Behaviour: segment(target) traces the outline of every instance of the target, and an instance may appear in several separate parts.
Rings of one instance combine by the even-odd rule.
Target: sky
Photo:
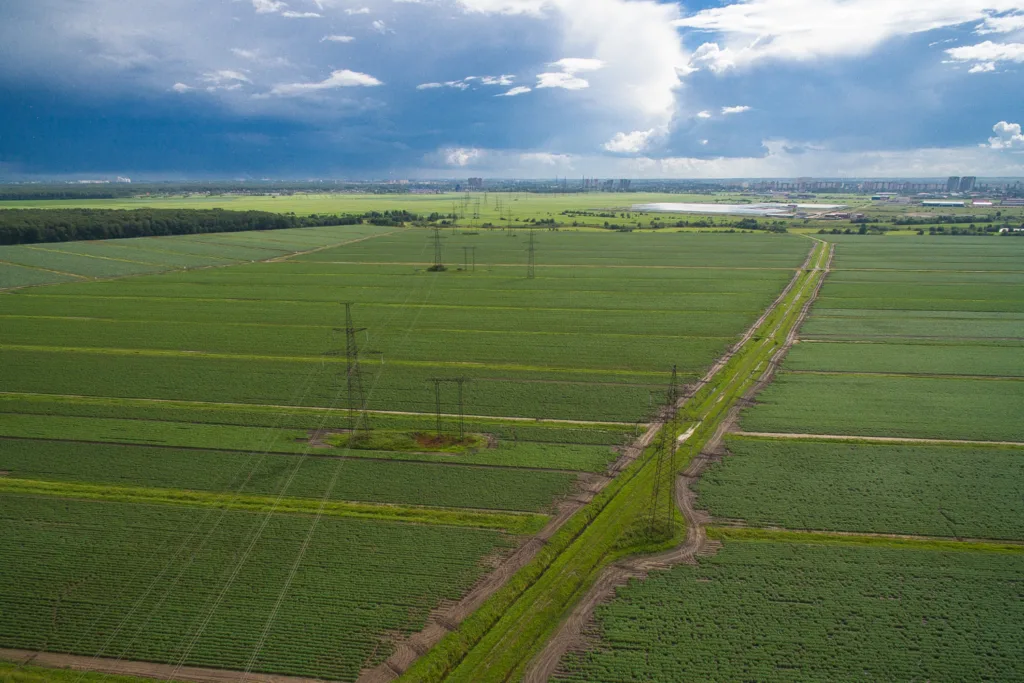
[[[0,178],[132,176],[150,178],[516,178],[589,177],[647,178],[1024,176],[1024,0],[733,0],[677,2],[650,0],[72,0],[4,0],[0,5]]]

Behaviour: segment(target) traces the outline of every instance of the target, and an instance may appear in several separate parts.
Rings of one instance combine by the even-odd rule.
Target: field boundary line
[[[710,270],[724,270],[728,271],[739,270],[764,271],[794,271],[792,267],[694,266],[652,265],[632,265],[592,264],[538,264],[538,267],[547,268],[564,268],[568,269],[587,268],[614,269],[629,269]],[[348,261],[305,261],[299,263],[309,263],[339,265],[384,265],[407,266],[432,266],[434,262]],[[490,263],[481,266],[485,268],[491,267],[512,268],[522,268],[522,264],[516,263]]]
[[[864,377],[885,377],[919,379],[953,379],[987,381],[1024,381],[1024,375],[1017,376],[1005,375],[981,375],[959,374],[924,373],[875,372],[869,371],[814,370],[791,370],[784,370],[782,374]]]
[[[213,298],[207,297],[167,296],[131,296],[64,294],[34,294],[35,297],[70,299],[153,301],[201,302],[206,303],[235,302],[286,304],[320,305],[324,306],[337,303],[331,300],[307,299],[269,299],[226,297]],[[661,309],[657,308],[637,309],[611,308],[577,308],[522,306],[510,306],[455,304],[450,303],[440,304],[426,303],[421,308],[436,308],[473,310],[530,311],[562,312],[625,313],[634,315],[638,313],[651,314],[677,315],[681,313],[710,313],[705,309]],[[390,302],[361,302],[360,305],[366,307],[421,307],[409,304]],[[711,313],[760,313],[762,309],[717,309]],[[190,270],[198,270],[211,267],[191,268]],[[122,278],[105,278],[109,280]],[[97,280],[101,278],[89,278]]]
[[[273,261],[278,256],[266,259],[258,259],[254,261],[233,259],[228,263],[186,267],[178,267],[172,266],[168,267],[164,264],[155,264],[133,261],[124,261],[124,262],[156,266],[157,270],[147,272],[108,276],[90,276],[67,273],[59,273],[81,278],[85,282],[98,282],[111,281],[137,277],[157,275],[173,272],[178,272],[225,268],[254,263],[265,263]],[[5,288],[0,288],[0,292],[6,292],[29,288],[48,287],[70,283],[39,283],[37,284],[22,285]],[[376,235],[366,236],[353,240],[349,240],[329,245],[323,248],[337,247],[375,237],[385,236],[397,231]],[[43,248],[36,250],[82,256],[86,255]],[[136,239],[157,239],[163,237],[178,237],[176,236],[149,236]],[[235,247],[258,248],[245,245],[222,245]],[[76,242],[87,242],[91,241],[102,242],[107,240],[76,240]],[[258,232],[268,232],[270,231],[234,231],[247,233]],[[33,248],[32,244],[24,245],[11,245]],[[323,227],[348,227],[346,226],[319,226]],[[300,230],[305,228],[287,228],[293,230]],[[104,259],[98,256],[90,258]],[[222,234],[220,233],[202,233],[206,234]],[[116,261],[119,259],[106,259]],[[226,259],[230,257],[221,257]],[[75,242],[67,242],[70,244]]]
[[[928,438],[882,436],[794,433],[762,432],[737,430],[729,433],[733,436],[778,441],[793,440],[861,442],[871,443],[956,445],[1024,447],[1024,442]]]
[[[219,360],[239,360],[296,363],[312,363],[345,364],[344,358],[329,356],[277,356],[258,354],[238,354],[218,352],[168,349],[99,347],[68,347],[41,345],[0,344],[0,350],[46,353],[72,353],[115,356],[131,356],[193,358],[205,358]],[[369,359],[360,363],[366,365],[394,364],[415,367],[447,367],[519,372],[544,372],[568,374],[627,376],[644,375],[663,377],[665,373],[652,370],[632,370],[620,368],[582,368],[508,365],[470,361],[436,361],[405,359],[391,359],[382,364],[380,360]],[[477,378],[477,381],[531,381],[500,377]],[[563,381],[568,384],[588,384],[580,381]],[[629,387],[629,383],[611,383]],[[557,383],[561,380],[547,380]]]
[[[237,683],[240,671],[187,666],[174,671],[174,665],[100,657],[64,654],[51,652],[0,648],[0,659],[24,666],[28,665],[74,671],[82,673],[93,672],[110,675],[128,676],[169,681],[190,681],[194,683]],[[245,678],[252,683],[320,683],[319,679],[297,677],[278,674],[249,673]]]
[[[174,399],[135,398],[57,394],[48,394],[29,392],[16,392],[0,391],[0,396],[19,396],[70,399],[82,399],[87,401],[114,402],[165,403],[199,407],[206,406],[292,410],[299,412],[304,411],[318,411],[348,413],[347,409],[321,406],[287,406],[272,404],[202,402]],[[636,422],[582,420],[550,418],[537,418],[517,416],[490,416],[465,414],[463,418],[490,421],[527,422],[537,424],[561,424],[630,427],[636,427]],[[407,411],[365,410],[371,414],[405,416],[433,418],[438,414],[434,412],[426,413]],[[441,413],[442,418],[458,418],[459,414]]]
[[[181,320],[108,318],[91,316],[14,314],[0,313],[0,319],[63,320],[88,321],[111,323],[169,324],[194,326],[205,325],[222,327],[287,328],[315,329],[334,330],[330,324],[319,324],[232,322]],[[469,328],[428,328],[426,332],[435,333],[466,333],[487,335],[554,336],[578,336],[582,333],[547,330],[504,330]],[[692,339],[729,340],[734,337],[727,335],[669,334],[633,334],[613,332],[583,332],[587,337],[620,337],[630,339]]]
[[[725,524],[719,519],[713,518],[706,531],[709,538],[742,542],[783,542],[857,546],[871,545],[880,546],[896,546],[908,549],[1024,553],[1024,541],[1013,539],[994,539],[949,537],[891,533],[806,529],[795,529],[780,527],[766,527],[748,526],[741,523]]]
[[[0,260],[0,265],[5,265],[38,271],[51,273],[64,276],[78,278],[84,280],[90,279],[86,276],[37,266],[26,265],[4,260]],[[61,283],[52,283],[55,284],[63,284]]]
[[[83,240],[77,240],[73,242],[47,243],[37,243],[17,245],[30,250],[69,256],[75,256],[100,260],[159,267],[166,265],[145,261],[141,261],[89,254],[85,254],[74,251],[42,247],[38,244],[73,244],[76,242],[86,242]]]
[[[395,230],[376,234],[363,236],[363,237],[334,244],[326,245],[303,251],[296,252],[282,256],[271,258],[263,262],[272,263],[281,262],[296,257],[343,246],[381,237],[384,237],[410,230],[410,228],[402,227]]]
[[[576,469],[566,469],[518,465],[460,462],[456,460],[457,455],[446,456],[442,453],[423,451],[377,451],[382,452],[428,456],[451,457],[451,460],[429,460],[413,458],[361,456],[344,454],[358,449],[347,449],[341,453],[321,452],[310,452],[305,455],[310,458],[333,460],[401,463],[411,463],[432,466],[474,468],[478,469],[519,470],[555,473],[570,475],[585,475],[594,474],[592,470]],[[8,435],[0,433],[0,441],[30,441],[75,444],[83,444],[129,448],[140,447],[168,450],[193,451],[201,453],[220,453],[236,455],[250,454],[253,450],[219,447],[181,446],[138,441],[104,441],[93,439],[80,439]],[[267,450],[266,455],[285,457],[303,457],[302,451],[281,451]],[[560,446],[567,445],[559,443],[530,441],[532,443]],[[592,447],[613,449],[611,445],[599,444]],[[266,427],[263,429],[279,429],[272,427]],[[365,451],[371,453],[376,451]]]
[[[514,533],[541,526],[549,519],[548,515],[527,511],[503,510],[337,500],[322,503],[320,498],[283,497],[273,513],[291,515],[314,515],[321,503],[326,516],[388,522],[504,530]],[[63,499],[133,504],[156,504],[250,512],[264,512],[275,505],[275,497],[266,495],[207,492],[185,489],[157,488],[24,479],[5,477],[0,479],[0,493],[54,497]]]

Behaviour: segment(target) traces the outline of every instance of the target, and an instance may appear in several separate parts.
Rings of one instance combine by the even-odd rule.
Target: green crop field
[[[505,549],[509,543],[496,532],[324,518],[314,527],[310,517],[285,515],[265,516],[249,513],[193,510],[185,507],[68,501],[57,498],[0,495],[0,525],[5,539],[0,586],[4,617],[0,622],[0,640],[5,646],[154,661],[282,672],[353,680],[363,666],[378,661],[385,651],[380,640],[388,633],[416,630],[439,600],[457,598],[481,573],[480,558]],[[303,556],[297,552],[311,529],[314,537]],[[288,580],[288,600],[276,605],[281,588]],[[261,542],[249,545],[258,530]]]
[[[729,439],[729,456],[702,476],[698,486],[698,505],[718,518],[739,520],[751,526],[778,526],[797,529],[908,534],[935,536],[1024,540],[1024,448],[967,447],[815,442],[751,439]]]
[[[339,244],[343,242],[386,233],[395,228],[383,228],[370,225],[359,225],[342,228],[302,228],[257,233],[223,233],[169,237],[151,237],[82,242],[54,243],[11,246],[0,246],[0,289],[66,282],[90,278],[111,278],[175,270],[237,264],[253,261],[262,261]]]
[[[1024,568],[1024,554],[958,553],[866,547],[824,547],[807,544],[729,541],[716,557],[701,559],[698,567],[679,567],[621,589],[615,601],[597,610],[595,650],[568,658],[557,679],[594,682],[708,680],[1017,680],[1024,676],[1024,662],[1018,655],[1018,645],[1024,638],[1024,606],[1020,599],[1020,578]]]
[[[11,544],[3,583],[21,588],[0,593],[0,611],[19,627],[0,628],[0,646],[349,680],[388,657],[400,639],[424,626],[428,612],[459,598],[496,560],[544,525],[562,500],[576,495],[607,468],[664,400],[673,365],[681,382],[693,382],[755,321],[791,279],[813,245],[807,239],[784,235],[536,231],[537,277],[526,278],[525,231],[443,232],[444,272],[427,272],[434,256],[430,230],[355,226],[5,247],[0,273],[44,273],[52,280],[12,281],[12,286],[75,281],[0,292],[0,521]],[[350,448],[344,301],[352,303],[370,436]],[[465,378],[461,409],[472,446],[431,447],[438,428],[451,440],[459,429],[459,395],[451,383],[435,396],[432,378]],[[247,625],[229,637],[230,626],[242,617]],[[475,247],[475,270],[462,246]]]
[[[1018,413],[1024,401],[1022,346],[1024,339],[1024,242],[1000,239],[828,236],[836,246],[831,272],[781,369],[740,414],[739,428],[772,436],[727,436],[725,450],[692,485],[696,506],[712,516],[708,535],[725,545],[693,567],[677,567],[630,583],[597,610],[582,651],[563,655],[555,678],[568,681],[783,680],[1016,680],[1024,677],[1016,649],[1022,635],[1018,584],[1024,572],[1024,433]],[[942,444],[900,442],[906,439],[946,439]],[[978,444],[995,441],[1022,442],[1015,445]]]
[[[1024,400],[1024,241],[994,237],[823,235],[836,248],[827,277],[828,243],[805,238],[837,224],[818,219],[787,223],[808,236],[716,231],[737,218],[636,213],[631,203],[698,199],[635,193],[572,196],[504,194],[483,200],[479,217],[437,233],[443,270],[435,270],[435,232],[419,227],[338,226],[0,247],[0,432],[0,588],[0,647],[351,681],[384,662],[411,633],[442,631],[402,676],[406,681],[519,681],[607,566],[625,567],[631,554],[669,551],[685,539],[676,509],[661,520],[651,500],[672,501],[664,490],[740,411],[736,429],[772,435],[727,435],[724,450],[691,486],[712,520],[696,565],[645,571],[595,612],[583,649],[561,656],[554,678],[578,681],[1012,679],[1024,677],[1016,651],[1023,635],[1018,586],[1024,565],[1024,446],[974,442],[1024,442],[1018,407]],[[53,206],[257,209],[306,215],[392,210],[449,213],[463,195],[182,197],[44,203]],[[735,351],[664,427],[682,444],[666,464],[657,439],[620,472],[608,469],[665,403],[672,371],[690,388],[730,348]],[[445,612],[516,548],[529,551],[475,611],[449,623]],[[809,314],[770,385],[744,401],[812,298]],[[701,218],[701,226],[627,232],[597,229],[605,219],[571,212],[610,213],[628,229]],[[874,217],[889,221],[910,211],[843,198]],[[533,240],[536,271],[528,277],[527,250]],[[764,314],[758,329],[740,346],[735,342]],[[556,520],[541,542],[528,538]],[[358,345],[358,369],[345,353]]]

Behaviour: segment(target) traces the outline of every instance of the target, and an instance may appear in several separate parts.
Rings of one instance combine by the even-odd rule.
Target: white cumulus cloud
[[[332,72],[331,76],[322,81],[310,83],[300,83],[280,84],[273,87],[269,94],[280,96],[293,96],[302,95],[324,90],[348,87],[369,87],[382,85],[381,81],[370,75],[345,69]]]
[[[256,12],[262,14],[278,12],[287,7],[287,3],[276,0],[252,0],[252,4]]]
[[[171,88],[172,91],[179,93],[184,93],[195,89],[183,83],[177,81]]]
[[[1014,14],[1012,15],[987,17],[984,22],[977,27],[975,33],[982,35],[986,34],[1003,33],[1007,33],[1024,30],[1024,14]]]
[[[989,147],[996,149],[1024,149],[1024,136],[1021,125],[1017,123],[1009,123],[1005,121],[1001,121],[993,126],[994,136],[989,138]]]
[[[323,16],[321,14],[314,12],[301,12],[288,10],[281,13],[281,16],[288,18],[320,18]]]
[[[706,9],[675,21],[677,27],[718,34],[717,40],[704,43],[693,55],[694,64],[719,73],[767,59],[804,61],[822,57],[853,56],[866,54],[885,41],[897,36],[908,35],[987,19],[995,14],[1020,9],[1020,0],[839,0],[749,0]]]
[[[505,14],[509,15],[522,14],[540,16],[549,4],[546,0],[458,0],[465,10],[472,12]]]
[[[736,106],[725,106],[721,108],[721,115],[728,115],[742,113],[749,111],[751,108],[750,106],[742,105]]]
[[[1024,43],[996,43],[989,40],[979,44],[946,49],[945,51],[952,61],[969,63],[973,62],[980,63],[969,71],[975,73],[995,70],[996,64],[1003,61],[1018,63],[1024,62]]]
[[[462,167],[468,165],[479,159],[483,154],[482,150],[474,148],[453,148],[444,150],[443,154],[446,165]]]
[[[969,69],[967,73],[981,73],[994,72],[996,69],[996,64],[993,62],[982,62],[976,64]]]
[[[613,152],[620,153],[635,154],[644,151],[649,146],[651,139],[655,134],[655,129],[651,129],[644,131],[634,131],[629,133],[619,132],[610,140],[603,145],[604,149]]]
[[[618,117],[624,127],[644,129],[668,124],[677,112],[676,90],[681,86],[681,78],[693,70],[679,31],[671,23],[681,17],[679,4],[652,0],[455,0],[466,12],[517,15],[524,18],[534,17],[548,26],[557,26],[560,33],[560,48],[564,54],[584,54],[604,65],[600,70],[585,71],[586,62],[560,60],[553,68],[537,76],[536,88],[558,88],[589,92],[583,96],[593,107],[608,111]]]
[[[327,35],[320,39],[320,42],[323,42],[349,43],[355,40],[354,37],[346,35]]]
[[[549,67],[558,68],[559,71],[542,73],[537,75],[537,88],[560,88],[570,90],[578,90],[588,88],[590,84],[586,79],[576,76],[580,72],[587,72],[599,70],[606,65],[601,60],[588,58],[564,58],[548,65]]]
[[[363,7],[359,8],[349,8],[345,10],[345,13],[350,16],[355,15],[362,15],[369,14],[371,10],[367,7]]]
[[[489,85],[510,86],[514,81],[514,76],[503,74],[499,76],[485,76],[481,78],[481,82],[485,85]]]
[[[702,110],[704,111],[701,111],[696,114],[697,118],[706,119],[710,119],[712,116],[711,112],[707,110]]]
[[[504,97],[512,97],[531,92],[533,90],[529,87],[523,86],[518,86],[512,88],[505,92],[495,96]]]

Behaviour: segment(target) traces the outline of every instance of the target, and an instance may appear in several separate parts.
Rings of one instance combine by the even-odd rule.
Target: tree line
[[[220,209],[158,209],[145,208],[128,210],[96,209],[0,209],[0,244],[6,245],[140,237],[228,232],[273,230],[307,227],[360,224],[366,222],[376,225],[399,226],[418,219],[417,215],[402,211],[371,212],[357,215],[317,215],[301,216],[258,211],[232,211]]]

